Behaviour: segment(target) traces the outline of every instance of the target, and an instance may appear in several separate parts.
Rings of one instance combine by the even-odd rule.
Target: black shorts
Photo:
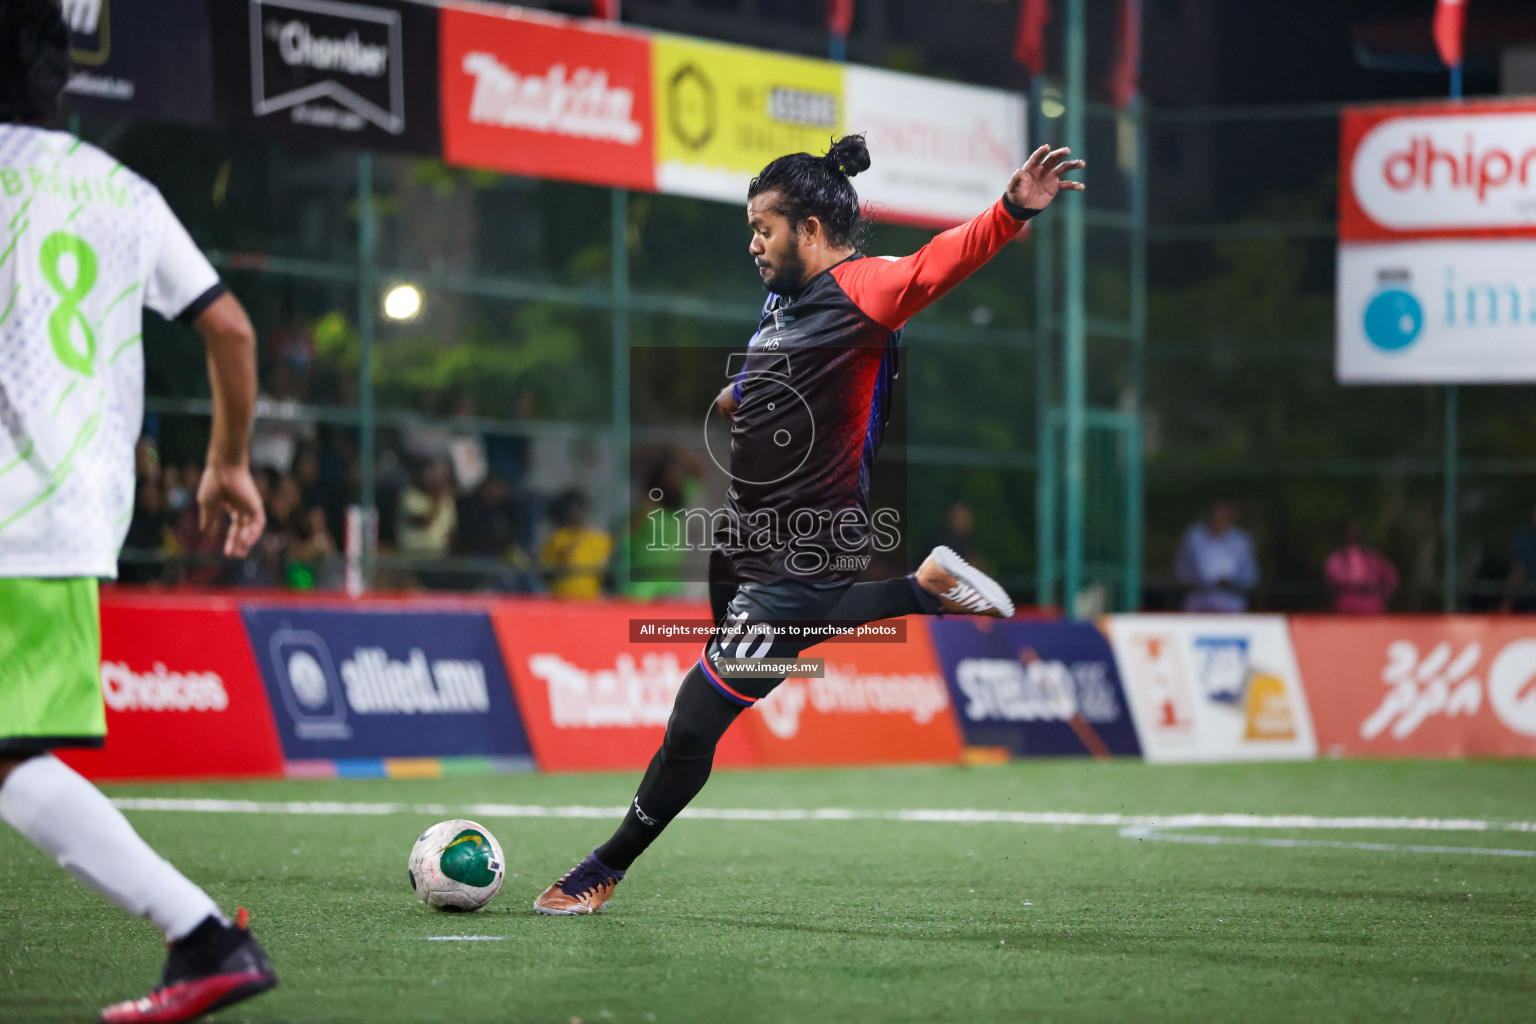
[[[707,643],[700,663],[709,682],[726,698],[745,707],[767,696],[787,676],[770,672],[742,672],[721,668],[720,658],[731,662],[794,659],[806,648],[826,639],[822,636],[790,635],[785,626],[825,621],[852,584],[852,580],[818,582],[791,580],[766,582],[736,582],[728,557],[716,551],[710,560],[710,591],[712,612],[716,625],[730,630]]]

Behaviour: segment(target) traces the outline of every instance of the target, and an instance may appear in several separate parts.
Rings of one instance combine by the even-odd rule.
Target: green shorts
[[[100,680],[100,627],[98,585],[95,578],[0,578],[0,754],[36,754],[58,747],[101,747],[106,734],[105,711]]]

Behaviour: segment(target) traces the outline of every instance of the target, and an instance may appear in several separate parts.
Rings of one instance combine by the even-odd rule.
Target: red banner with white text
[[[1300,615],[1290,619],[1293,642],[1310,704],[1320,753],[1348,757],[1536,757],[1536,620],[1465,616],[1409,616],[1362,619]]]
[[[139,597],[117,593],[104,589],[101,604],[102,636],[101,678],[109,733],[101,750],[61,751],[59,756],[89,778],[202,778],[282,775],[283,764],[274,723],[236,602],[202,597]]]

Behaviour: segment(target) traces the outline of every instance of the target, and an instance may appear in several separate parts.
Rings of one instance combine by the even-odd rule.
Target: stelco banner
[[[1016,755],[1139,754],[1140,749],[1113,655],[1104,635],[1090,624],[1058,622],[1003,622],[953,617],[932,620],[931,630],[968,745],[1006,747]]]
[[[1311,759],[1318,753],[1311,717],[1284,616],[1117,615],[1108,617],[1108,632],[1120,668],[1144,757],[1154,763],[1296,759]]]
[[[419,152],[436,155],[440,150],[438,119],[438,11],[431,6],[399,0],[243,0],[219,0],[210,6],[221,97],[235,127],[291,143]]]
[[[1468,616],[1392,617],[1364,620],[1308,616],[1292,618],[1292,634],[1306,683],[1321,751],[1335,756],[1414,757],[1536,757],[1536,626],[1517,619],[1493,619]]]
[[[1514,382],[1536,380],[1536,104],[1526,101],[1355,108],[1342,116],[1336,324],[1336,370],[1344,383]]]
[[[484,756],[514,759],[529,757],[529,747],[488,617],[484,612],[373,609],[349,611],[323,609],[247,607],[243,613],[276,719],[285,756],[290,761]]]

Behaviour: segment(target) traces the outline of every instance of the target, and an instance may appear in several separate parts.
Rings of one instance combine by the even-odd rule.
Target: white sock
[[[0,816],[72,874],[134,916],[147,917],[172,941],[183,938],[210,914],[228,923],[212,899],[147,845],[115,806],[92,784],[52,755],[43,755],[16,765],[0,786]]]

